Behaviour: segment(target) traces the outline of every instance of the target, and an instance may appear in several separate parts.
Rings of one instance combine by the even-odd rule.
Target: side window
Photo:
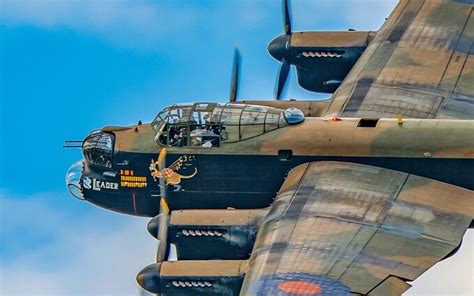
[[[271,113],[267,113],[265,121],[265,132],[268,132],[277,129],[279,126],[280,119],[281,115],[279,114]]]
[[[188,126],[186,125],[170,125],[169,131],[168,133],[169,137],[168,146],[179,147],[187,146],[188,144]]]
[[[215,147],[219,147],[220,145],[220,139],[218,126],[210,126],[203,129],[199,128],[192,131],[191,130],[190,136],[191,142],[191,146],[196,147],[208,148]]]
[[[166,146],[179,147],[188,146],[188,125],[171,124],[170,126],[168,123],[158,135],[158,140],[161,145]]]
[[[223,110],[221,119],[222,125],[221,137],[224,142],[232,142],[240,140],[240,119],[244,108],[238,107],[234,107],[228,106]]]
[[[156,138],[155,136],[155,141],[158,141],[161,145],[166,146],[168,145],[168,124],[165,124],[159,132],[158,133]]]
[[[164,123],[161,128],[158,132],[156,140],[163,146],[170,146],[177,147],[188,146],[189,132],[189,120],[191,113],[191,106],[172,106],[167,111],[166,116],[158,116]]]
[[[212,122],[210,123],[220,123],[223,110],[223,108],[221,107],[216,107],[212,112],[210,121]]]
[[[174,124],[179,123],[182,113],[180,109],[174,108],[170,110],[168,116],[168,123],[170,124]]]
[[[265,113],[256,108],[250,108],[246,107],[242,113],[241,122],[240,135],[241,139],[245,139],[260,135],[264,133],[264,129]]]
[[[194,147],[202,147],[204,148],[219,147],[220,143],[220,138],[221,128],[219,123],[219,119],[220,115],[213,112],[213,108],[207,104],[196,104],[193,111],[191,116],[190,127],[190,145]]]

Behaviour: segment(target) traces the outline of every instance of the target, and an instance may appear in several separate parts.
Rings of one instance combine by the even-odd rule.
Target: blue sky
[[[160,109],[172,103],[195,101],[226,101],[228,97],[233,48],[238,42],[243,58],[239,98],[245,99],[271,99],[279,64],[268,55],[266,48],[271,39],[282,33],[281,1],[93,1],[11,1],[1,0],[0,5],[0,213],[0,294],[76,295],[93,294],[133,295],[138,293],[134,278],[140,269],[153,261],[156,243],[146,232],[147,220],[111,213],[74,199],[66,193],[64,181],[68,166],[81,157],[80,151],[61,149],[65,139],[82,139],[88,131],[107,125],[127,125],[141,120],[150,121]],[[315,1],[293,1],[293,30],[377,30],[397,2],[373,0]],[[412,291],[416,294],[437,291],[466,292],[472,277],[472,263],[459,273],[456,286],[435,279],[451,276],[450,267],[435,267],[434,275],[416,282]],[[285,97],[301,99],[323,98],[327,96],[307,92],[298,87],[292,72]],[[451,264],[473,261],[472,232],[460,255],[450,260]]]

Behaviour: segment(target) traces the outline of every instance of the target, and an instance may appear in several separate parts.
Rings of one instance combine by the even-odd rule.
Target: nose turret
[[[82,190],[82,184],[81,180],[83,169],[83,165],[84,165],[82,160],[80,160],[71,165],[71,166],[68,170],[66,176],[66,185],[68,189],[69,192],[75,197],[81,200],[85,200]]]

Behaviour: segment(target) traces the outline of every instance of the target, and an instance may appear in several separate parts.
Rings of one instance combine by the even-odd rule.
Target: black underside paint
[[[178,185],[168,185],[168,200],[170,209],[228,208],[262,208],[271,204],[284,180],[290,170],[300,164],[315,161],[340,161],[358,163],[396,170],[437,180],[470,189],[474,189],[474,179],[472,175],[473,159],[406,158],[392,157],[338,157],[316,156],[294,156],[291,160],[281,161],[278,156],[244,155],[207,155],[197,154],[189,167],[184,167],[177,172],[183,175],[189,175],[197,167],[197,173],[193,178],[185,179]],[[143,216],[154,216],[158,214],[159,208],[159,191],[158,181],[153,181],[148,167],[151,159],[157,158],[155,154],[127,153],[118,157],[117,163],[126,158],[129,162],[128,167],[116,167],[116,171],[123,169],[133,170],[136,176],[147,176],[147,187],[142,189],[120,188],[116,190],[107,190],[95,191],[91,189],[83,191],[87,200],[102,207],[128,214]],[[85,174],[92,178],[120,183],[120,175],[114,179],[103,177],[102,172],[98,173],[87,168]],[[179,154],[169,154],[167,158],[167,166],[183,155]]]

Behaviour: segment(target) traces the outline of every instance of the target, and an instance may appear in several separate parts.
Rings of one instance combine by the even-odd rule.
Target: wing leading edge
[[[414,280],[432,266],[453,251],[461,242],[463,235],[474,217],[473,191],[413,175],[366,165],[338,162],[318,162],[301,165],[292,171],[283,185],[278,196],[259,230],[241,292],[242,295],[289,295],[293,293],[327,295],[356,293],[374,295],[399,295],[411,287],[405,282]]]
[[[474,0],[401,0],[399,4],[336,92],[325,114],[349,117],[394,117],[400,114],[406,117],[417,118],[443,118],[474,119],[474,18],[473,14]]]

